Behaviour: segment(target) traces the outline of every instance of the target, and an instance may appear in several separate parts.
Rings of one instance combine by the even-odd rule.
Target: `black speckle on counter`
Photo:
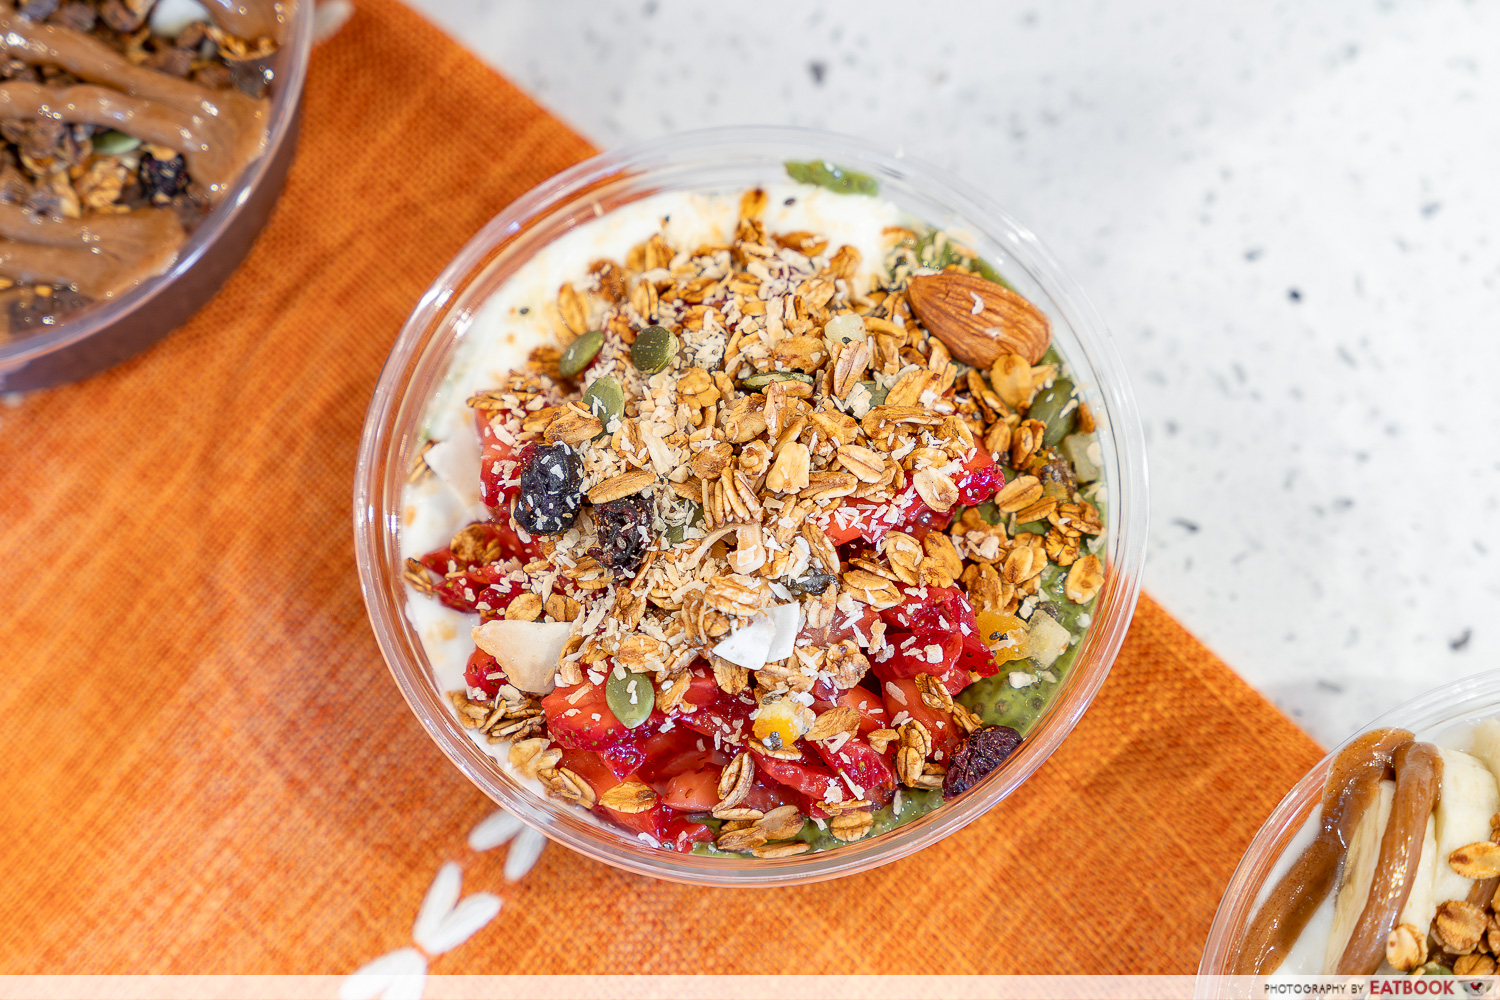
[[[1343,693],[1344,689],[1343,685],[1337,684],[1327,680],[1320,679],[1315,683],[1319,689],[1329,691],[1336,694]]]
[[[1302,294],[1299,289],[1294,287],[1289,289],[1287,294],[1290,301],[1296,303],[1302,301]]]
[[[1171,523],[1182,528],[1190,533],[1197,533],[1201,529],[1197,523],[1180,517],[1173,519]]]
[[[1464,650],[1469,644],[1472,637],[1472,630],[1466,628],[1463,632],[1453,639],[1449,640],[1449,646],[1452,651],[1457,652]]]
[[[1259,248],[1251,248],[1244,251],[1244,259],[1248,262],[1256,262],[1263,254],[1263,249]]]
[[[1438,201],[1429,202],[1421,206],[1420,211],[1423,216],[1429,218],[1436,214],[1442,207],[1442,203]]]
[[[827,63],[815,60],[809,63],[808,68],[810,74],[813,80],[814,84],[819,85],[823,84],[827,70]]]

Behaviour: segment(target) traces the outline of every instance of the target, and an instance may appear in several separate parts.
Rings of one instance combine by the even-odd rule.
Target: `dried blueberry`
[[[622,498],[593,506],[593,515],[600,543],[590,554],[603,566],[621,573],[630,574],[637,569],[654,541],[652,533],[652,504],[643,494],[633,494]]]
[[[1015,729],[1003,726],[985,726],[970,734],[955,753],[943,781],[944,796],[949,798],[959,795],[968,790],[1001,765],[1021,744],[1023,738]]]
[[[551,535],[566,531],[574,525],[583,500],[581,463],[577,455],[567,444],[529,447],[523,454],[517,494],[512,514],[521,529],[535,535]]]
[[[188,179],[186,161],[180,154],[170,160],[158,159],[148,152],[141,157],[138,172],[140,186],[148,198],[158,203],[163,203],[169,200],[187,187]]]

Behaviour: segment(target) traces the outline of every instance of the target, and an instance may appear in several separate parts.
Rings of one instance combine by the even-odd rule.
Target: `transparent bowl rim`
[[[75,320],[66,321],[49,331],[21,337],[0,344],[0,372],[21,369],[33,361],[89,339],[111,328],[120,319],[149,308],[158,297],[170,294],[177,280],[187,273],[222,236],[233,229],[250,195],[273,165],[276,153],[296,123],[296,112],[306,80],[312,41],[314,0],[299,0],[293,5],[291,31],[283,48],[290,53],[286,80],[274,82],[264,154],[247,167],[224,198],[190,236],[169,269],[146,280],[112,300],[90,307]]]
[[[1331,765],[1339,753],[1359,736],[1376,728],[1393,727],[1408,729],[1421,738],[1453,726],[1500,714],[1500,669],[1475,673],[1437,688],[1388,711],[1358,729],[1325,756],[1287,792],[1256,833],[1225,888],[1208,935],[1199,969],[1199,996],[1220,996],[1229,965],[1234,960],[1243,931],[1255,913],[1257,898],[1288,843],[1321,800]]]
[[[1145,446],[1140,420],[1124,366],[1104,324],[1078,288],[1038,239],[978,190],[940,170],[867,141],[812,129],[777,127],[735,127],[681,133],[597,155],[545,181],[505,208],[464,247],[423,296],[397,339],[371,399],[357,463],[353,507],[356,554],[363,596],[377,641],[399,687],[424,728],[455,765],[492,798],[537,831],[593,859],[633,872],[677,882],[721,886],[765,886],[806,883],[855,873],[901,858],[962,828],[1009,794],[1039,767],[1077,723],[1102,684],[1122,644],[1138,598],[1148,524]],[[1080,345],[1079,355],[1066,357],[1071,366],[1087,365],[1105,413],[1095,418],[1106,442],[1106,483],[1110,494],[1106,582],[1077,662],[1041,720],[1006,767],[977,788],[917,820],[876,837],[833,850],[780,859],[747,859],[747,863],[672,852],[633,843],[496,776],[494,762],[465,735],[433,692],[420,649],[387,574],[381,573],[381,556],[398,534],[400,476],[392,464],[412,430],[392,427],[421,354],[444,326],[445,313],[462,302],[464,285],[483,269],[496,248],[595,196],[600,186],[615,180],[643,183],[655,172],[667,173],[695,156],[714,164],[740,156],[771,168],[788,159],[826,159],[912,186],[962,217],[972,230],[1004,242],[1007,253],[1043,290]]]

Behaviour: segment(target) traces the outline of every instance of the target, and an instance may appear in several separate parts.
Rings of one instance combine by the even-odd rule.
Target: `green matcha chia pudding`
[[[665,191],[615,209],[559,237],[527,261],[479,307],[419,427],[424,449],[404,493],[400,543],[408,589],[407,612],[457,720],[520,785],[580,807],[627,836],[670,850],[771,859],[838,847],[884,832],[933,810],[1005,767],[1070,673],[1104,579],[1104,469],[1092,415],[1052,342],[1049,319],[959,241],[914,220],[877,194],[873,180],[821,163],[794,163],[787,183],[716,193]]]

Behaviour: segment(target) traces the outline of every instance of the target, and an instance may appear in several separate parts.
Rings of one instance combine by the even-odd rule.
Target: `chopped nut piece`
[[[1410,972],[1425,962],[1427,957],[1427,935],[1412,924],[1404,923],[1399,925],[1388,934],[1386,945],[1386,960],[1393,967],[1404,972]]]

